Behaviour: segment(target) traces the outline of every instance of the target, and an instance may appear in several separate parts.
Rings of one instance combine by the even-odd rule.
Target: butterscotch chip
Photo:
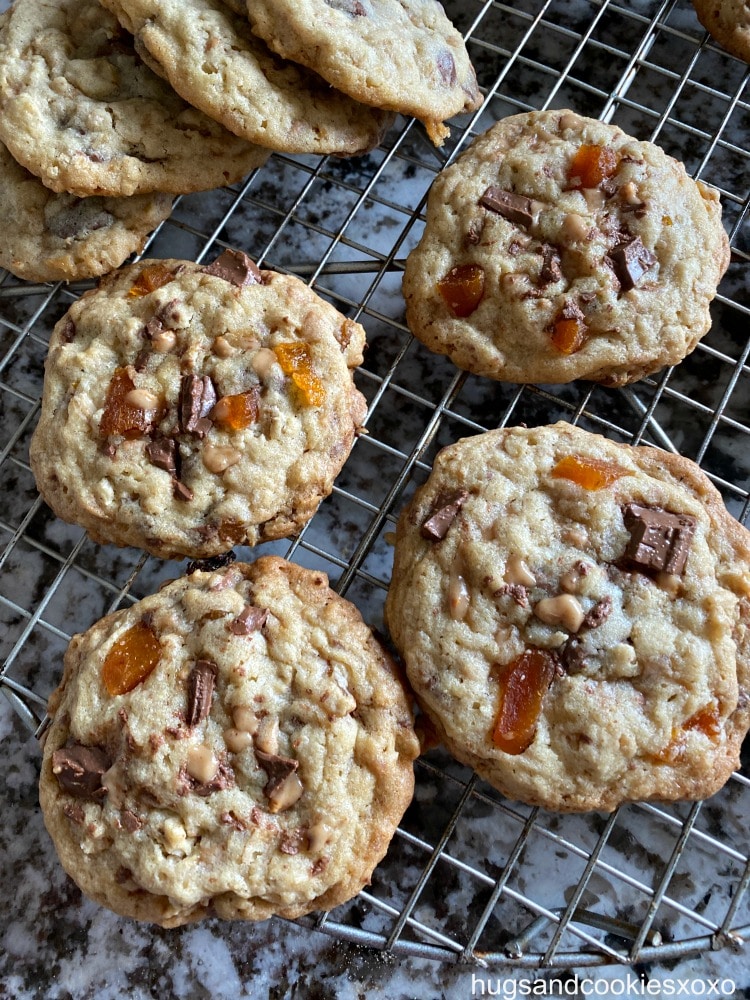
[[[247,5],[252,28],[277,54],[312,69],[335,88],[365,104],[415,117],[424,122],[431,140],[440,146],[449,131],[443,122],[460,112],[476,110],[481,102],[476,77],[461,35],[451,24],[437,0],[248,0]]]
[[[448,749],[509,797],[560,811],[609,810],[626,801],[700,799],[716,793],[739,764],[739,751],[750,721],[750,534],[728,514],[716,489],[692,461],[647,447],[629,447],[560,422],[553,426],[492,431],[457,442],[438,453],[431,475],[400,516],[385,618],[418,698]],[[420,528],[446,493],[459,487],[466,496],[444,534],[427,536]]]
[[[296,278],[258,269],[243,253],[226,251],[212,264],[145,260],[109,275],[98,287],[75,303],[54,330],[48,355],[41,416],[30,446],[30,459],[40,493],[60,518],[83,525],[96,542],[136,546],[166,558],[208,559],[239,545],[284,537],[299,531],[330,492],[366,413],[366,402],[353,383],[353,369],[362,361],[365,333]],[[166,329],[174,335],[169,351],[153,342]],[[230,354],[213,350],[219,336],[237,348]],[[272,359],[258,368],[254,363],[260,353]]]
[[[232,184],[266,161],[270,151],[242,140],[187,103],[136,54],[132,38],[96,0],[16,0],[0,26],[0,137],[15,158],[53,191],[84,195],[124,196],[159,191],[182,193]]]
[[[413,761],[419,751],[409,701],[392,660],[367,627],[354,606],[330,590],[324,575],[268,556],[251,565],[240,563],[183,577],[130,608],[104,618],[69,644],[62,683],[49,700],[52,722],[45,741],[39,795],[46,824],[65,869],[89,897],[120,914],[173,927],[208,916],[255,920],[277,915],[293,918],[314,910],[332,908],[359,892],[384,854],[413,793]],[[161,646],[159,663],[143,681],[124,694],[111,695],[101,676],[118,638],[146,615]],[[262,629],[237,635],[229,626],[248,606],[263,607],[268,615]],[[261,747],[260,728],[248,724],[249,708],[276,737],[273,750]]]
[[[634,139],[617,127],[561,110],[514,115],[497,122],[436,178],[429,193],[425,228],[420,242],[407,259],[403,282],[408,326],[418,339],[462,368],[482,376],[510,382],[564,383],[581,378],[609,385],[623,385],[685,358],[711,327],[710,304],[729,262],[729,242],[723,227],[718,191],[689,177],[683,166],[652,143]]]

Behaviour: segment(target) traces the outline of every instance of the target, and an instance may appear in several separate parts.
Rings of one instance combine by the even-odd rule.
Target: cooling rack
[[[718,486],[732,515],[745,522],[750,508],[750,383],[747,288],[750,113],[747,65],[723,53],[701,30],[688,0],[555,0],[506,3],[457,0],[444,6],[467,40],[486,102],[476,115],[457,119],[445,148],[436,152],[415,123],[400,118],[381,148],[358,160],[278,156],[233,188],[182,198],[145,253],[210,261],[226,246],[242,248],[266,267],[297,273],[368,331],[369,349],[357,382],[369,402],[367,434],[360,438],[329,499],[298,539],[260,547],[324,571],[375,627],[380,627],[391,562],[391,534],[403,503],[427,474],[436,450],[461,436],[508,424],[541,424],[563,418],[621,441],[649,443],[695,460]],[[674,368],[618,391],[590,385],[512,387],[467,376],[411,339],[405,324],[400,285],[403,261],[422,231],[425,194],[437,172],[492,122],[512,112],[562,106],[618,124],[639,138],[654,140],[720,191],[733,259],[713,307],[713,328],[692,356]],[[750,927],[746,818],[750,813],[750,772],[744,766],[711,801],[695,804],[629,805],[610,815],[562,816],[508,802],[437,748],[417,762],[415,798],[370,886],[348,905],[299,922],[344,939],[399,954],[484,965],[574,967],[668,959],[708,949],[740,947]],[[36,494],[28,462],[28,440],[38,417],[43,363],[51,327],[88,284],[30,285],[0,271],[0,643],[2,691],[31,732],[44,729],[46,697],[56,684],[67,640],[102,615],[149,593],[181,569],[135,552],[95,546],[80,530],[55,520]]]

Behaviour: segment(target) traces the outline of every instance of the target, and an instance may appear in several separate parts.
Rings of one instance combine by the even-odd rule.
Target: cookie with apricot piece
[[[60,518],[84,526],[96,542],[136,546],[162,558],[210,558],[245,543],[250,545],[295,534],[310,520],[322,499],[329,494],[365,417],[366,402],[353,383],[353,371],[361,362],[366,333],[297,278],[259,268],[241,251],[226,250],[210,265],[174,260],[143,260],[113,273],[69,308],[53,332],[47,359],[41,416],[30,446],[30,460],[40,494]]]
[[[718,492],[694,462],[650,447],[621,444],[562,422],[548,427],[498,429],[456,442],[439,452],[430,476],[399,517],[393,572],[386,604],[386,621],[416,695],[448,750],[510,798],[560,811],[612,810],[627,800],[697,800],[715,793],[739,765],[740,746],[750,723],[750,533],[729,515]]]
[[[564,110],[513,115],[496,123],[435,179],[428,198],[426,225],[420,241],[407,259],[403,283],[407,321],[412,333],[434,351],[447,355],[461,368],[486,377],[509,382],[565,383],[579,378],[614,386],[626,384],[685,358],[711,327],[710,304],[729,262],[729,241],[722,225],[719,195],[713,188],[688,176],[683,165],[652,143],[631,138],[620,129]]]
[[[396,665],[351,604],[332,591],[324,574],[265,556],[252,565],[237,562],[212,571],[195,571],[126,609],[107,616],[69,644],[62,683],[51,697],[40,781],[40,798],[45,822],[64,867],[86,895],[122,915],[171,927],[209,917],[258,920],[277,915],[294,918],[314,910],[328,910],[357,894],[385,853],[413,793],[413,762],[419,749],[409,700]]]

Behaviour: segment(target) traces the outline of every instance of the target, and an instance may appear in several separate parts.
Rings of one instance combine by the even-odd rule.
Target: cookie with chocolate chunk
[[[246,12],[237,15],[223,0],[102,0],[134,36],[137,50],[145,52],[180,95],[243,139],[277,150],[294,153],[357,155],[376,147],[392,122],[394,115],[362,104],[332,88],[316,74],[299,65],[279,58],[250,30]]]
[[[411,685],[449,751],[509,797],[558,811],[612,810],[626,801],[700,799],[716,792],[739,764],[740,746],[750,723],[750,533],[728,514],[717,491],[692,461],[656,449],[619,444],[564,423],[553,426],[496,430],[462,440],[438,453],[431,475],[400,516],[385,620],[403,657]]]
[[[711,326],[710,305],[729,260],[729,242],[722,225],[718,192],[689,177],[682,165],[653,144],[631,138],[616,126],[557,110],[506,117],[480,136],[458,160],[438,176],[429,194],[426,224],[420,243],[408,256],[403,283],[407,321],[412,332],[432,350],[449,356],[460,368],[501,381],[563,383],[582,378],[617,387],[685,358]]]
[[[55,194],[16,162],[0,142],[0,211],[7,224],[5,236],[0,248],[0,265],[21,278],[34,281],[71,280],[99,276],[121,265],[130,254],[141,251],[148,236],[171,213],[172,197],[166,194],[139,195],[128,198],[79,198],[63,193]]]
[[[209,558],[240,545],[284,537],[298,532],[330,492],[366,413],[365,400],[353,384],[353,369],[361,362],[366,333],[296,278],[260,269],[243,253],[227,249],[209,266],[174,260],[144,260],[114,272],[72,306],[54,329],[46,364],[41,416],[30,446],[30,460],[40,493],[58,516],[85,527],[96,542],[137,546],[163,558]]]
[[[730,53],[746,62],[750,62],[750,3],[746,0],[692,0],[698,18],[705,29]]]
[[[209,189],[235,182],[267,160],[270,151],[242,140],[184,101],[137,56],[131,37],[96,0],[51,0],[42,4],[29,0],[16,0],[0,28],[0,138],[20,164],[40,178],[51,190],[85,196],[93,195],[122,196],[159,191],[178,193]]]
[[[266,556],[252,565],[238,563],[210,572],[197,571],[162,588],[159,593],[104,618],[69,644],[62,683],[51,698],[40,781],[40,800],[46,824],[65,869],[89,897],[122,915],[174,927],[207,916],[254,920],[330,909],[359,892],[384,854],[413,792],[413,761],[418,752],[410,705],[392,659],[371,633],[354,606],[329,589],[326,575]]]
[[[246,0],[252,29],[279,55],[310,68],[337,89],[366,104],[415,117],[423,122],[432,141],[440,146],[449,132],[443,121],[463,112],[476,110],[482,104],[475,73],[462,38],[436,0]]]

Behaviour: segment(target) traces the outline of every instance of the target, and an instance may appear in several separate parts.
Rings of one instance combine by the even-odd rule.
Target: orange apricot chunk
[[[259,412],[258,388],[254,387],[244,392],[221,397],[214,406],[209,417],[217,424],[230,430],[241,430],[245,429],[258,420]]]
[[[631,474],[613,462],[592,458],[575,456],[571,455],[565,457],[558,461],[551,472],[552,477],[566,479],[590,491],[597,491],[609,486],[618,479]]]
[[[161,406],[147,409],[132,404],[128,399],[129,394],[136,388],[127,368],[121,367],[115,370],[107,390],[104,408],[99,427],[100,435],[106,437],[119,434],[128,439],[133,439],[148,434],[160,418]]]
[[[112,646],[107,654],[102,667],[102,681],[109,694],[113,696],[124,694],[132,690],[145,680],[156,667],[161,656],[161,646],[155,633],[147,622],[141,620],[124,632]]]
[[[128,295],[132,297],[140,297],[144,296],[168,283],[172,279],[173,275],[172,271],[162,263],[156,263],[146,267],[142,270],[129,290]]]
[[[584,144],[579,147],[569,166],[568,174],[569,180],[580,179],[581,186],[585,188],[595,188],[601,185],[603,181],[612,176],[617,170],[619,159],[616,153],[610,148],[596,145]]]
[[[321,405],[325,397],[325,391],[323,383],[313,368],[311,349],[307,343],[279,343],[273,348],[283,373],[290,377],[292,382],[299,391],[305,403],[312,405]]]
[[[544,696],[551,684],[556,671],[556,662],[552,654],[540,649],[528,649],[507,666],[503,675],[499,706],[492,734],[492,742],[499,749],[514,756],[523,753],[531,743],[535,734]]]
[[[485,275],[483,268],[475,264],[464,264],[452,268],[437,284],[438,291],[451,312],[458,318],[463,318],[472,314],[478,306],[484,294]]]
[[[554,324],[551,336],[552,343],[557,350],[566,355],[571,355],[582,348],[587,338],[588,330],[586,324],[578,318],[560,318]]]

